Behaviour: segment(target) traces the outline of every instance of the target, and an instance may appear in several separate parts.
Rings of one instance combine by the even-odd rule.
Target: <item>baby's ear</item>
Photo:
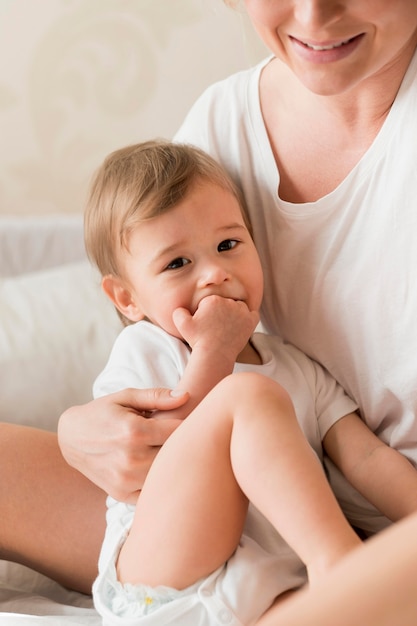
[[[102,288],[105,293],[113,303],[118,310],[128,319],[133,322],[139,321],[145,317],[140,307],[134,298],[131,292],[124,284],[121,278],[113,275],[105,275],[102,280]]]

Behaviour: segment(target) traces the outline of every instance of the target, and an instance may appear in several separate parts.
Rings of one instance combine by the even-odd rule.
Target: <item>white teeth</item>
[[[329,50],[340,47],[347,43],[348,43],[349,39],[339,43],[326,46],[322,46],[310,44],[308,43],[304,43],[305,46],[312,49],[316,51],[322,51]]]

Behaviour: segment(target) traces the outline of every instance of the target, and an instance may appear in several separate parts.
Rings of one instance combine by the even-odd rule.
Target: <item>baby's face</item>
[[[172,319],[173,311],[182,306],[194,314],[203,298],[212,295],[244,301],[250,310],[259,310],[263,293],[263,275],[257,251],[243,219],[239,204],[231,192],[206,181],[196,184],[185,199],[167,213],[140,224],[129,237],[128,250],[123,253],[122,260],[123,273],[138,311],[137,319],[145,317],[174,336],[179,336]]]

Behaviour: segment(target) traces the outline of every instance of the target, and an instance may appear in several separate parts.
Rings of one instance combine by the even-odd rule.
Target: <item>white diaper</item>
[[[248,626],[256,622],[279,594],[288,589],[301,585],[304,581],[300,574],[287,569],[292,566],[291,553],[270,555],[255,541],[246,535],[242,536],[239,546],[227,563],[208,576],[185,589],[179,590],[161,586],[153,588],[142,585],[123,585],[117,580],[115,564],[119,551],[125,540],[133,519],[134,507],[111,501],[107,520],[108,524],[99,564],[99,575],[93,586],[93,595],[96,608],[102,617],[104,626],[174,626]]]

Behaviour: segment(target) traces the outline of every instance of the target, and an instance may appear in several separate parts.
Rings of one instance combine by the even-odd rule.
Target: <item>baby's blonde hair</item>
[[[120,250],[128,248],[129,234],[143,221],[158,216],[175,207],[187,194],[198,181],[207,181],[231,192],[239,202],[246,225],[250,229],[250,225],[239,190],[225,170],[211,157],[196,147],[162,140],[154,140],[122,148],[112,153],[106,158],[94,177],[86,207],[84,219],[84,231],[86,251],[91,261],[96,265],[103,276],[110,274],[120,277],[119,254]]]

